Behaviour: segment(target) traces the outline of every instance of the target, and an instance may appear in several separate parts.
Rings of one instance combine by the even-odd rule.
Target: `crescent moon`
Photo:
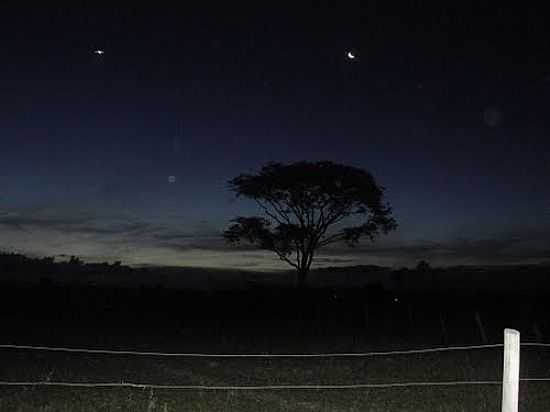
[[[355,56],[352,52],[348,52],[347,55],[348,58],[351,59],[355,59]]]

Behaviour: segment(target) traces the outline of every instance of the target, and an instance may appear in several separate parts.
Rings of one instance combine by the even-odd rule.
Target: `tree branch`
[[[344,233],[342,232],[338,232],[338,233],[331,235],[324,239],[319,241],[318,244],[318,246],[319,248],[327,245],[328,244],[333,243],[339,240],[343,240],[344,238]]]
[[[273,208],[288,224],[292,224],[291,220],[285,212],[284,213],[280,204],[277,200],[270,198],[266,198],[266,199]]]
[[[300,248],[297,240],[295,240],[294,243],[295,243],[296,251],[296,261],[298,265],[300,261]]]
[[[288,206],[292,211],[299,221],[302,228],[306,226],[305,223],[303,216],[303,209],[299,211],[296,209],[298,208],[302,209],[297,205],[293,205],[290,201],[288,204]]]
[[[285,261],[292,266],[297,269],[299,269],[299,266],[286,257],[285,255],[275,248],[273,248],[273,251],[279,256],[280,260],[284,260]]]
[[[282,224],[283,224],[277,216],[272,213],[257,199],[255,199],[256,203],[262,208],[267,215],[274,219],[277,223]]]

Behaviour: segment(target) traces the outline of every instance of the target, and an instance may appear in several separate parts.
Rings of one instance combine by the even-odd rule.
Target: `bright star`
[[[102,55],[104,54],[104,50],[98,49],[96,51],[95,49],[93,53],[97,55]]]

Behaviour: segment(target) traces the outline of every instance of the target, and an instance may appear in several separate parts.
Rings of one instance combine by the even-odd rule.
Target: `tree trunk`
[[[297,271],[297,287],[298,289],[302,289],[305,288],[306,281],[308,270],[302,268]]]

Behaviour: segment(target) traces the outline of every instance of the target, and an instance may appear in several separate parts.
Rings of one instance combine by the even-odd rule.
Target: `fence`
[[[0,386],[47,386],[92,388],[109,387],[124,387],[146,389],[154,389],[236,391],[269,390],[328,390],[419,387],[432,386],[487,385],[502,385],[502,412],[518,412],[518,400],[519,382],[530,382],[539,381],[550,382],[550,377],[540,378],[519,378],[520,346],[529,347],[550,347],[550,343],[520,343],[520,335],[518,331],[510,329],[504,329],[504,344],[441,347],[411,350],[402,350],[379,352],[347,353],[287,354],[220,354],[198,353],[171,353],[92,349],[4,344],[0,345],[0,349],[12,349],[97,354],[167,357],[239,358],[311,358],[364,357],[429,353],[452,351],[471,350],[504,347],[503,376],[501,381],[493,380],[435,381],[376,383],[367,383],[332,385],[280,385],[246,386],[166,385],[131,382],[73,382],[39,381],[0,381]]]

